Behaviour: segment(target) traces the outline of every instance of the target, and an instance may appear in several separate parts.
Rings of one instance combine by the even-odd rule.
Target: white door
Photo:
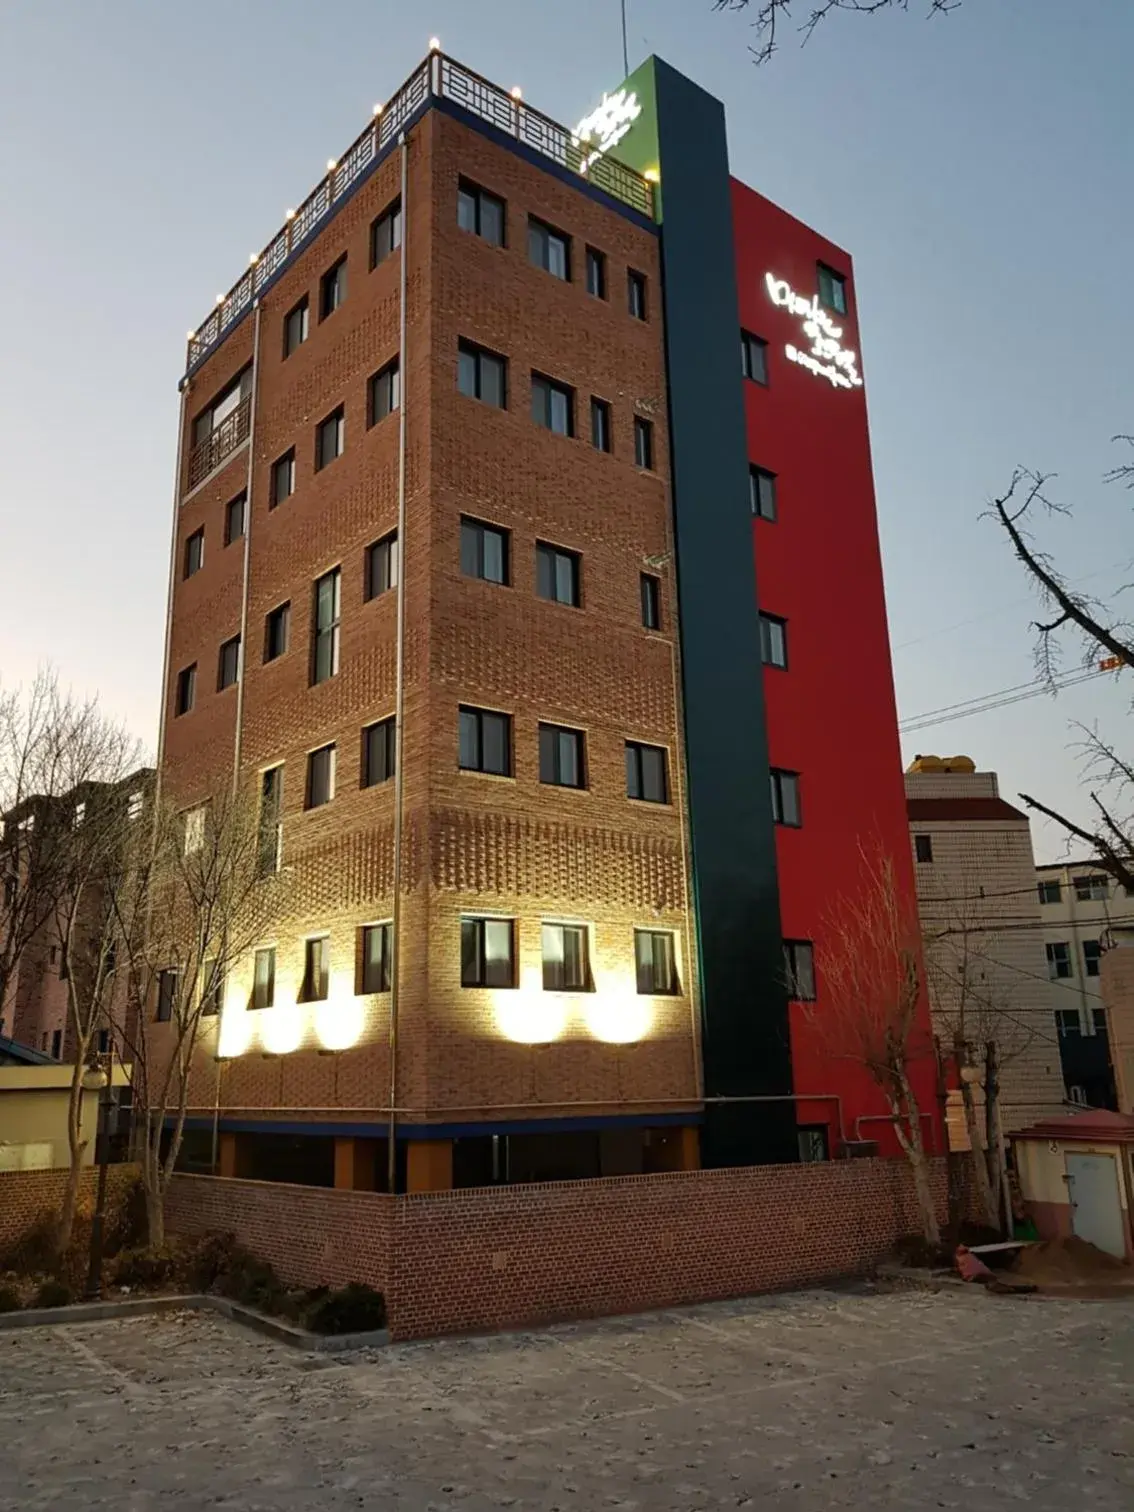
[[[1074,1234],[1113,1255],[1123,1258],[1127,1255],[1115,1159],[1108,1155],[1069,1153],[1065,1156],[1072,1215],[1072,1229]]]

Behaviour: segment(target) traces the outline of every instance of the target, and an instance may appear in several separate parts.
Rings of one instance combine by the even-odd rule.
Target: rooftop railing
[[[339,160],[329,165],[326,176],[266,246],[227,295],[218,297],[216,308],[188,339],[187,368],[191,370],[240,318],[293,254],[412,117],[433,97],[444,98],[513,137],[528,148],[581,177],[649,219],[655,214],[652,182],[606,153],[597,153],[592,143],[581,143],[571,131],[442,53],[434,51],[412,74]]]

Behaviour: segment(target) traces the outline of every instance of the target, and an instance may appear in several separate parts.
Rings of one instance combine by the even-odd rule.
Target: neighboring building
[[[59,1065],[19,1047],[4,1049],[11,1042],[0,1041],[0,1172],[67,1167],[70,1162],[67,1122],[73,1067]],[[81,1163],[93,1165],[100,1091],[83,1089],[80,1127],[86,1140]],[[112,1083],[121,1096],[130,1086],[130,1068],[115,1063]]]
[[[1107,1025],[1100,984],[1101,962],[1109,932],[1116,926],[1134,923],[1134,900],[1129,892],[1107,875],[1096,863],[1084,861],[1038,865],[1036,873],[1047,973],[1052,983],[1052,999],[1068,1095],[1073,1101],[1111,1110],[1117,1107]]]
[[[1000,797],[996,773],[977,772],[969,757],[918,756],[905,774],[907,806],[935,1029],[943,1052],[949,1054],[958,1031],[978,1046],[994,1038],[1002,1059],[1001,1111],[1008,1131],[1063,1110],[1064,1092],[1058,1045],[1052,1016],[1035,882],[1035,865],[1028,817]],[[969,1146],[959,1091],[950,1092],[949,1131],[954,1149]]]
[[[1115,1086],[1114,1108],[1125,1114],[1134,1113],[1134,924],[1114,924],[1105,936],[1107,947],[1103,952],[1100,985],[1104,1006],[1111,1065]]]
[[[869,1136],[896,1150],[880,1092],[823,1039],[823,951],[831,901],[857,887],[864,844],[893,852],[903,901],[913,900],[850,257],[730,176],[721,104],[653,59],[596,113],[618,137],[616,157],[436,52],[412,74],[190,339],[182,402],[161,750],[165,790],[188,808],[236,774],[260,790],[265,869],[292,869],[299,913],[233,975],[193,1078],[189,1160],[218,1127],[224,1172],[382,1186],[394,1128],[397,1184],[410,1189],[822,1156]],[[854,627],[855,677],[831,675],[847,627]],[[915,1072],[931,1132],[937,1119],[932,1066]]]

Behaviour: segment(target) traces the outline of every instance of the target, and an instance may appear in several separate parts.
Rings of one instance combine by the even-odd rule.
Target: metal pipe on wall
[[[237,793],[242,752],[242,732],[245,674],[247,662],[247,640],[250,576],[253,473],[258,391],[260,338],[262,307],[258,298],[254,305],[253,353],[244,513],[244,538],[240,624],[240,641],[235,720],[233,766],[233,796]]]

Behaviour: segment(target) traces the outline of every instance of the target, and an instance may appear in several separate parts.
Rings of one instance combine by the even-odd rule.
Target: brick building
[[[259,788],[265,867],[294,869],[297,915],[232,975],[195,1067],[187,1159],[234,1174],[408,1190],[830,1155],[868,1134],[892,1145],[885,1107],[866,1075],[824,1053],[821,1031],[824,896],[854,887],[863,837],[882,838],[912,899],[851,266],[846,254],[729,176],[722,106],[654,59],[573,134],[435,50],[392,98],[190,339],[181,414],[160,762],[164,790],[188,809],[234,778]],[[829,676],[832,629],[853,620],[860,640],[856,681]],[[830,722],[855,730],[851,753],[831,750]],[[932,1126],[932,1079],[918,1071]]]

